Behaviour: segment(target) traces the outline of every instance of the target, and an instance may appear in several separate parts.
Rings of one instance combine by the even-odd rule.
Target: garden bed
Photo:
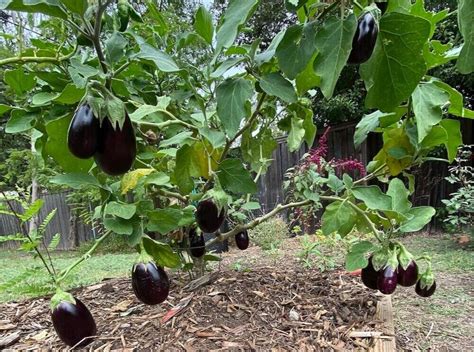
[[[382,322],[375,319],[377,297],[362,286],[358,278],[336,271],[325,274],[295,266],[289,268],[262,265],[247,271],[221,270],[210,276],[211,283],[192,290],[177,278],[173,280],[172,290],[167,302],[158,306],[144,306],[133,296],[129,279],[118,279],[108,280],[96,285],[76,290],[75,294],[89,307],[96,320],[100,336],[89,346],[91,350],[106,350],[115,348],[178,350],[252,349],[316,350],[321,349],[336,350],[367,349],[375,344],[372,336],[379,337],[381,332],[385,334]],[[0,341],[11,335],[14,340],[9,347],[13,349],[29,350],[64,347],[54,333],[49,317],[49,301],[44,298],[0,305]],[[186,298],[190,299],[185,309],[165,323],[161,322],[168,310]]]

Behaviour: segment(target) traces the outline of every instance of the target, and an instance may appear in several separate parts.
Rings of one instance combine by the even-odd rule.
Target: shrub
[[[279,248],[283,240],[289,236],[288,227],[285,221],[280,217],[276,217],[258,225],[254,229],[250,230],[249,235],[252,241],[264,250],[269,250],[273,248]]]

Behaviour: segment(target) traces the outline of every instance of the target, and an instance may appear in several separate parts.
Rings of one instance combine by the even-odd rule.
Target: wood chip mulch
[[[377,336],[377,330],[382,330],[380,322],[374,320],[377,298],[360,284],[360,279],[338,271],[322,274],[318,271],[280,265],[279,268],[265,266],[254,268],[249,273],[224,270],[209,276],[209,281],[197,288],[188,286],[175,277],[168,301],[158,306],[144,306],[133,295],[129,278],[108,280],[96,285],[75,290],[74,294],[88,306],[96,320],[100,336],[86,348],[92,351],[104,351],[117,349],[182,351],[243,350],[337,351],[366,350],[373,344],[373,339],[367,336]],[[0,343],[0,347],[17,350],[60,349],[65,348],[54,332],[49,315],[49,299],[42,298],[18,303],[8,303],[0,305]],[[182,309],[165,323],[163,319],[167,312],[176,305]]]

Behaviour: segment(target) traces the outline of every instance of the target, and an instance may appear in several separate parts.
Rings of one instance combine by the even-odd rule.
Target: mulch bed
[[[366,350],[374,343],[370,338],[356,338],[349,335],[355,331],[369,332],[383,329],[380,322],[374,321],[377,298],[362,286],[358,278],[336,271],[325,274],[295,266],[288,268],[281,264],[278,268],[268,266],[254,267],[251,272],[241,272],[225,269],[210,276],[213,282],[190,291],[177,277],[173,281],[172,291],[167,301],[159,306],[145,306],[136,299],[132,292],[129,279],[118,279],[108,280],[96,285],[75,290],[75,294],[88,306],[96,320],[100,335],[88,348],[92,350],[109,350],[118,349],[182,351],[210,350],[256,350],[331,351]],[[65,345],[56,337],[49,316],[49,300],[44,298],[0,305],[0,342],[11,336],[13,340],[8,348],[16,350],[65,349]],[[165,323],[161,320],[168,311],[186,297],[192,297],[187,307]]]

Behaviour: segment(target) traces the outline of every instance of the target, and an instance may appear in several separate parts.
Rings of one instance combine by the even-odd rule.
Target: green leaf
[[[172,58],[166,53],[146,43],[142,43],[140,46],[140,51],[137,55],[137,57],[146,60],[153,61],[159,70],[163,72],[175,72],[180,71],[180,69]]]
[[[208,44],[212,45],[212,41],[214,33],[214,28],[212,20],[212,16],[206,8],[205,6],[201,5],[198,9],[195,16],[194,25],[195,30]]]
[[[12,134],[23,132],[30,130],[34,125],[36,120],[39,116],[33,112],[28,112],[24,110],[12,110],[10,118],[6,125],[5,132]]]
[[[219,180],[224,189],[228,190],[232,192],[240,194],[253,193],[257,192],[257,187],[255,183],[251,177],[249,173],[244,167],[242,163],[239,159],[225,159],[220,165],[218,170],[218,174]]]
[[[409,190],[405,186],[402,180],[398,178],[394,178],[390,181],[387,193],[387,195],[391,197],[392,201],[391,209],[402,214],[406,213],[410,210],[412,205],[408,198],[410,194]]]
[[[290,103],[296,102],[297,98],[294,88],[290,81],[286,80],[281,74],[277,73],[270,73],[263,76],[260,81],[260,85],[263,91],[269,95],[278,97],[285,102]]]
[[[225,133],[221,131],[217,130],[211,129],[207,126],[200,128],[199,131],[211,144],[214,148],[219,148],[225,145],[226,142]]]
[[[132,235],[133,231],[133,222],[124,219],[118,218],[105,218],[103,222],[104,225],[106,229],[111,231],[114,233],[121,235]]]
[[[170,177],[166,174],[162,172],[153,172],[153,173],[145,177],[145,184],[149,185],[162,186],[168,185],[170,181]]]
[[[120,203],[113,201],[109,202],[106,206],[103,214],[119,217],[119,218],[128,220],[132,218],[135,214],[137,209],[135,205],[131,204]]]
[[[323,26],[316,35],[315,44],[318,50],[318,54],[315,59],[314,64],[314,70],[317,75],[321,77],[321,82],[320,87],[322,92],[326,98],[330,98],[333,94],[337,82],[341,72],[346,64],[352,49],[352,42],[354,34],[356,30],[357,22],[355,15],[352,14],[345,19],[335,16],[331,17],[324,22]]]
[[[319,87],[321,83],[321,77],[317,75],[314,71],[314,61],[317,54],[315,54],[308,64],[305,69],[296,76],[296,85],[298,93],[302,95],[311,89],[315,87]]]
[[[35,201],[26,208],[22,214],[18,214],[18,217],[24,222],[26,222],[38,214],[44,204],[44,200],[42,199],[38,199]]]
[[[392,111],[410,96],[425,73],[427,68],[422,53],[423,48],[428,39],[430,32],[430,22],[422,18],[397,12],[391,12],[381,17],[380,29],[375,50],[368,62],[361,66],[360,72],[368,91],[366,99],[366,106],[370,108],[377,108],[383,111]]]
[[[58,17],[63,19],[67,19],[67,15],[60,6],[59,2],[56,0],[0,0],[0,10],[8,10],[24,12],[35,13],[40,13],[55,17]]]
[[[220,64],[215,71],[211,73],[210,77],[213,78],[219,78],[223,76],[228,70],[245,60],[245,57],[234,57],[236,58],[232,58],[228,59]]]
[[[66,86],[62,92],[53,100],[58,103],[63,104],[70,105],[75,104],[81,100],[84,97],[85,93],[85,89],[76,87],[77,86],[71,83],[67,85]]]
[[[247,111],[245,107],[246,103],[253,95],[253,91],[251,83],[243,78],[231,78],[226,80],[219,85],[216,92],[217,100],[217,113],[229,137],[233,138],[239,129],[240,123],[247,115]]]
[[[352,191],[353,195],[358,199],[364,202],[366,206],[370,209],[375,210],[391,210],[392,203],[392,199],[389,195],[384,194],[378,186],[373,185],[371,186],[358,186],[353,188]]]
[[[368,265],[367,253],[372,251],[374,249],[374,245],[368,241],[362,241],[353,245],[349,251],[346,256],[346,271],[353,271],[364,268]]]
[[[464,39],[464,44],[462,49],[456,66],[459,71],[464,74],[468,74],[474,71],[474,2],[471,0],[458,0],[458,19],[459,29]]]
[[[447,93],[432,82],[421,83],[417,86],[412,95],[413,106],[418,134],[418,142],[420,143],[430,131],[432,127],[440,122],[442,118],[442,108],[449,100],[449,96]]]
[[[272,160],[271,159],[273,152],[277,147],[278,145],[274,137],[273,137],[271,129],[264,129],[255,136],[252,136],[252,131],[249,129],[242,134],[241,148],[244,161],[250,164],[252,170],[256,172],[261,171],[261,173],[265,173]],[[259,141],[259,143],[255,143],[255,139]]]
[[[257,210],[261,208],[261,207],[259,202],[247,202],[242,205],[242,209],[250,211],[253,210]]]
[[[176,155],[176,166],[174,172],[174,176],[176,184],[182,194],[188,194],[192,191],[194,187],[194,183],[191,177],[191,159],[193,151],[191,146],[185,145],[179,149]]]
[[[87,0],[60,0],[68,10],[72,12],[82,16],[86,11],[88,7],[88,3]]]
[[[236,38],[238,33],[239,27],[245,23],[254,11],[258,3],[258,0],[230,0],[228,7],[223,16],[223,20],[222,24],[218,30],[216,35],[217,47],[217,54],[224,48],[227,48],[231,46]]]
[[[43,149],[43,153],[52,157],[57,163],[60,166],[67,172],[78,172],[87,173],[93,164],[93,159],[80,159],[74,156],[69,150],[67,143],[67,133],[72,116],[69,115],[62,118],[49,122],[46,126],[46,130],[48,137],[45,147]]]
[[[61,239],[61,235],[60,233],[56,233],[52,238],[50,244],[49,242],[48,249],[49,251],[53,251],[56,250],[59,244]]]
[[[58,93],[45,92],[41,92],[36,94],[32,97],[32,105],[35,106],[41,106],[49,104],[51,101],[58,97]]]
[[[13,109],[13,107],[8,105],[2,104],[0,104],[0,116],[4,115],[4,114],[12,109]]]
[[[291,26],[287,29],[276,50],[275,54],[278,60],[281,69],[289,79],[294,79],[301,72],[305,69],[316,50],[315,43],[315,38],[316,32],[314,24],[308,24],[303,27],[300,25],[295,25]]]
[[[63,185],[70,187],[74,189],[80,189],[85,186],[102,187],[98,180],[93,176],[88,174],[82,173],[69,173],[67,174],[63,174],[52,177],[49,182],[54,184]]]
[[[25,73],[22,67],[12,70],[4,70],[4,79],[5,83],[9,85],[13,89],[16,94],[21,95],[26,92],[30,91],[34,88],[36,84],[36,80],[34,75]]]
[[[181,262],[179,255],[167,244],[157,241],[156,241],[146,236],[142,238],[145,251],[150,255],[159,266],[173,268],[177,268],[180,266]]]
[[[436,212],[434,208],[427,206],[423,206],[419,207],[415,207],[409,210],[409,214],[413,216],[407,221],[401,224],[400,231],[405,232],[413,232],[420,231],[424,226],[430,222],[432,217],[434,216]]]
[[[321,220],[322,222],[322,230],[324,235],[329,235],[334,232],[336,232],[343,237],[352,231],[355,224],[355,220],[357,215],[354,209],[350,205],[345,202],[335,201],[327,206],[324,212]]]
[[[303,126],[305,121],[295,116],[291,118],[291,129],[287,139],[288,147],[290,152],[293,152],[299,149],[301,145],[305,136],[305,130]]]
[[[106,58],[107,62],[113,65],[114,64],[120,61],[120,60],[124,55],[128,42],[123,35],[118,32],[114,32],[111,36],[105,43],[106,51]]]
[[[433,83],[442,89],[449,94],[449,98],[450,104],[448,112],[453,115],[466,118],[474,119],[474,111],[464,107],[464,98],[462,94],[458,91],[447,84],[439,80],[433,78]]]
[[[451,119],[445,119],[440,122],[440,126],[445,130],[448,138],[445,144],[448,154],[448,159],[450,163],[453,162],[457,154],[458,147],[463,144],[462,140],[461,127],[460,121]]]
[[[189,207],[184,209],[172,208],[159,209],[152,211],[148,213],[149,222],[147,228],[150,231],[157,231],[162,234],[166,234],[170,232],[183,226],[188,226],[194,222],[194,216],[192,208]]]
[[[379,127],[381,118],[385,118],[386,120],[390,120],[390,124],[394,123],[399,120],[399,116],[394,113],[384,113],[378,110],[368,115],[364,115],[357,125],[354,135],[354,145],[357,147],[361,145],[366,139],[369,133],[374,131]]]

